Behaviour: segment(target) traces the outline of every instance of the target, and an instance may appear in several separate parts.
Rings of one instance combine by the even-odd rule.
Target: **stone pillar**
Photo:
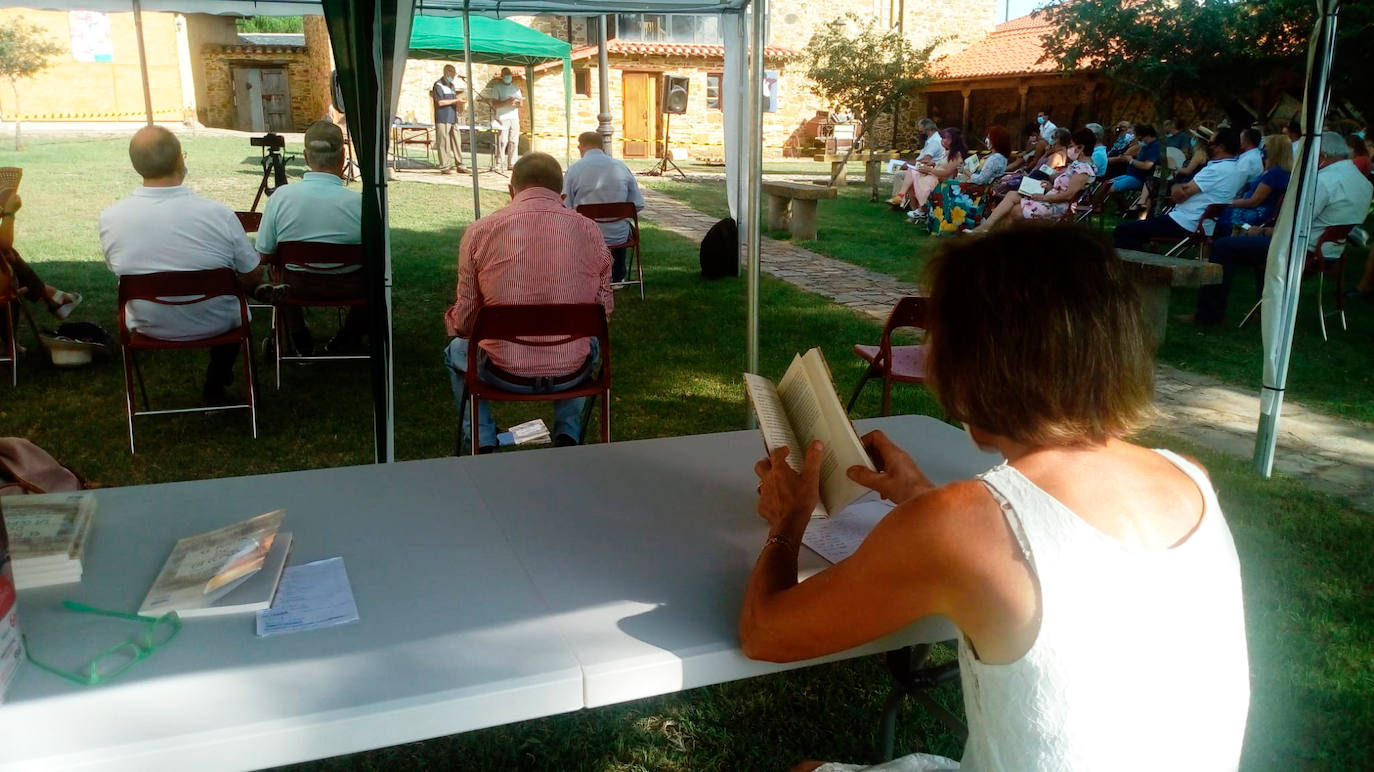
[[[834,187],[845,187],[847,183],[845,168],[846,165],[844,161],[837,160],[831,162],[831,177]]]
[[[791,217],[790,212],[791,198],[777,195],[769,195],[768,217],[767,222],[770,230],[782,230],[789,229]]]

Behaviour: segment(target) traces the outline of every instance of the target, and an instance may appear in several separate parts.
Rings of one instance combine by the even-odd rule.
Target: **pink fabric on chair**
[[[893,346],[892,351],[893,362],[890,370],[893,378],[900,380],[908,380],[923,381],[926,377],[926,367],[925,362],[928,351],[927,345],[914,345],[912,346]],[[878,357],[879,345],[855,345],[854,350],[857,355],[871,363]]]

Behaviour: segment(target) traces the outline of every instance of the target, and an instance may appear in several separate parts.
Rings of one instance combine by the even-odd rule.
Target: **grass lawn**
[[[1258,481],[1242,462],[1181,445],[1168,436],[1147,436],[1145,441],[1194,453],[1210,467],[1236,537],[1245,577],[1253,695],[1244,766],[1259,769],[1362,767],[1374,728],[1374,625],[1369,612],[1374,524],[1339,500],[1309,491],[1292,480]],[[806,757],[870,760],[886,682],[881,662],[872,657],[303,765],[300,769],[568,769],[615,770],[778,769]],[[264,372],[260,438],[252,441],[242,415],[148,418],[138,423],[139,456],[127,451],[118,359],[82,370],[59,371],[31,356],[21,364],[20,383],[0,405],[2,434],[26,436],[98,481],[120,485],[363,463],[371,460],[370,405],[365,367],[353,364],[288,368],[281,393]],[[743,366],[744,287],[739,281],[704,283],[696,275],[696,244],[651,226],[645,228],[649,299],[619,292],[612,328],[616,386],[613,413],[617,440],[741,428],[746,409],[738,375]],[[440,317],[453,296],[456,244],[470,213],[470,191],[464,187],[395,182],[392,194],[398,454],[404,459],[448,455],[454,446],[454,411],[439,353],[446,342]],[[113,328],[114,280],[102,263],[94,224],[99,211],[136,186],[120,140],[32,140],[26,153],[0,152],[0,164],[26,167],[17,245],[52,284],[86,293],[80,316]],[[878,325],[780,282],[765,280],[762,300],[763,372],[777,376],[793,353],[817,344],[825,347],[842,393],[849,390],[861,372],[847,346],[877,337]],[[203,137],[186,140],[192,187],[235,208],[248,207],[260,172],[245,138]],[[204,355],[150,359],[147,374],[155,403],[197,398]],[[897,747],[958,756],[959,745],[914,707],[901,720]],[[895,411],[940,414],[925,390],[896,388]],[[515,405],[496,410],[503,423],[550,413],[546,408]],[[1205,643],[1184,636],[1164,657],[1184,656]],[[876,415],[879,391],[872,388],[855,414]],[[951,685],[940,698],[957,709],[960,690]],[[503,197],[492,194],[483,206],[499,207]]]
[[[1326,413],[1374,423],[1374,367],[1370,367],[1374,328],[1374,304],[1360,300],[1349,301],[1346,315],[1350,330],[1342,331],[1337,317],[1327,319],[1329,340],[1322,339],[1317,319],[1317,283],[1314,278],[1303,283],[1288,384],[1288,397]],[[868,202],[869,188],[852,184],[834,201],[823,201],[818,211],[818,240],[797,242],[804,247],[905,281],[916,282],[927,258],[945,237],[932,237],[922,228],[909,225],[885,205]],[[1256,319],[1241,330],[1238,325],[1257,297],[1256,283],[1251,272],[1240,272],[1233,286],[1225,324],[1215,328],[1197,328],[1177,321],[1174,316],[1193,312],[1197,290],[1181,289],[1173,291],[1166,342],[1158,354],[1161,361],[1186,370],[1211,375],[1229,383],[1259,392],[1261,373],[1261,333]],[[721,217],[728,216],[723,185],[655,179],[646,184],[702,211]],[[1346,285],[1353,288],[1359,279],[1367,252],[1352,246],[1346,252]],[[1326,306],[1330,310],[1335,293],[1329,281],[1326,290]],[[764,232],[774,238],[787,239],[787,232]]]

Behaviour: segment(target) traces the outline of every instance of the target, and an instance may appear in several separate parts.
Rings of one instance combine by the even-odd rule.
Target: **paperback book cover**
[[[193,616],[233,590],[264,567],[276,547],[280,561],[284,564],[289,539],[283,539],[284,545],[276,545],[285,510],[276,510],[219,529],[183,538],[176,543],[139,610],[140,614],[156,616],[175,610],[187,616]],[[245,608],[234,608],[217,612],[252,610]],[[278,578],[281,570],[279,564],[276,569]],[[271,587],[275,592],[275,579]]]

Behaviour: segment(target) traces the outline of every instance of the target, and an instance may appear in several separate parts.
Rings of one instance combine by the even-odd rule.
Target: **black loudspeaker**
[[[341,84],[337,70],[330,72],[330,91],[332,103],[335,110],[341,113],[345,112],[343,94]]]
[[[689,78],[685,76],[666,75],[663,84],[662,112],[666,114],[683,114],[687,111],[688,101]]]

